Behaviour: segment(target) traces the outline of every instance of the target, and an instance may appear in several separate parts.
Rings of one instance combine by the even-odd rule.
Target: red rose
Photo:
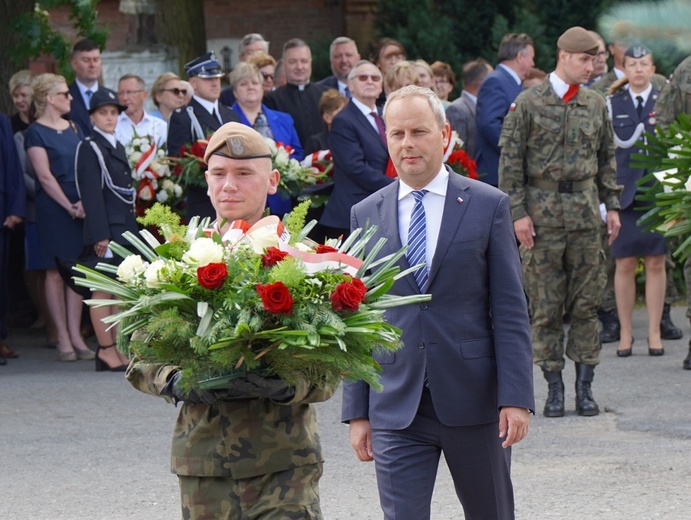
[[[208,145],[208,141],[204,140],[197,140],[191,147],[190,153],[197,157],[203,158]]]
[[[199,284],[204,288],[213,290],[221,287],[228,276],[227,266],[223,263],[211,263],[197,269],[197,276]]]
[[[359,279],[353,277],[351,281],[339,283],[334,290],[329,299],[335,312],[346,311],[357,311],[361,302],[364,300],[367,289],[363,282]]]
[[[272,246],[267,248],[265,253],[262,257],[262,262],[263,266],[267,268],[275,265],[284,259],[289,254],[286,252],[284,252],[275,247]]]
[[[256,289],[262,300],[263,305],[266,311],[275,314],[290,314],[293,306],[293,300],[288,288],[281,282],[274,282],[276,283],[264,285],[262,284],[257,284]]]
[[[319,254],[326,253],[337,253],[338,251],[337,249],[331,246],[327,245],[320,244],[316,246],[315,252]]]

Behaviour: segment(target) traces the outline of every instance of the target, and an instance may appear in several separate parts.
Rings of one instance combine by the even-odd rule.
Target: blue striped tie
[[[424,207],[422,201],[428,190],[417,190],[411,192],[416,201],[412,212],[409,226],[407,258],[410,266],[426,262],[426,220]],[[424,266],[413,273],[420,291],[424,290],[428,281],[428,266]]]

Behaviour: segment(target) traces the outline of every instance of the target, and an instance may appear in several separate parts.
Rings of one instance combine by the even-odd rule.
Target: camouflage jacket
[[[499,187],[510,196],[513,220],[529,215],[536,226],[557,227],[573,230],[598,228],[602,225],[598,201],[604,202],[608,210],[619,209],[619,194],[621,187],[616,185],[616,170],[613,145],[613,135],[604,97],[583,87],[567,105],[556,95],[547,76],[544,82],[521,93],[505,118],[499,143],[501,150],[499,167],[500,175]],[[582,181],[593,179],[593,185],[583,190],[565,194],[528,185],[530,178],[543,179],[550,181]]]
[[[674,121],[679,114],[684,113],[691,114],[691,56],[689,56],[678,65],[670,81],[662,90],[656,103],[657,125],[665,130],[670,123]]]
[[[176,474],[190,476],[225,477],[241,479],[282,471],[295,467],[323,462],[315,411],[310,403],[324,401],[333,395],[335,388],[319,389],[306,384],[295,387],[295,396],[290,402],[279,404],[266,399],[248,399],[229,401],[219,401],[212,405],[182,403],[174,430],[171,451],[171,471]],[[131,362],[126,374],[127,379],[137,389],[148,394],[161,397],[160,393],[171,373],[177,370],[176,366],[143,362],[135,359]]]

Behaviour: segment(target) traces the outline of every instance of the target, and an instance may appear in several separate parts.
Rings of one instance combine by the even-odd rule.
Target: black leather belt
[[[563,193],[570,193],[584,191],[594,185],[594,178],[590,178],[578,181],[555,181],[546,179],[534,178],[528,178],[528,185],[548,191]]]

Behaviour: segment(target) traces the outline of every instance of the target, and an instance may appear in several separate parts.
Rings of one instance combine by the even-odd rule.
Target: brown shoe
[[[15,352],[8,346],[4,343],[0,343],[0,357],[5,358],[18,358],[18,354]]]

